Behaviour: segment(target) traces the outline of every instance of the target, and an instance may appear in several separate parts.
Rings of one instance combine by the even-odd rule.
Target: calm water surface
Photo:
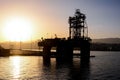
[[[55,58],[51,58],[51,64],[48,66],[44,65],[42,59],[42,57],[38,56],[18,56],[4,57],[0,57],[0,80],[120,80],[120,52],[107,52],[93,51],[92,50],[91,55],[95,55],[97,57],[91,58],[90,57],[90,62],[84,65],[82,63],[79,58],[74,58],[74,59],[72,64],[62,64],[60,65],[56,64],[56,62]]]

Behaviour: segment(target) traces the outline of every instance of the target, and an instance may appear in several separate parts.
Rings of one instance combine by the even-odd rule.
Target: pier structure
[[[48,63],[50,63],[51,53],[51,49],[52,47],[56,47],[56,53],[54,55],[56,59],[56,62],[71,62],[73,59],[73,52],[74,48],[78,48],[80,51],[80,55],[78,55],[82,57],[80,57],[81,59],[81,60],[85,61],[89,60],[90,56],[90,43],[91,39],[88,36],[88,28],[86,24],[86,18],[85,14],[81,13],[79,9],[77,9],[73,17],[69,17],[68,21],[69,23],[69,37],[67,39],[63,38],[57,38],[51,39],[53,38],[43,39],[42,41],[38,42],[38,46],[41,47],[43,47],[43,62]]]

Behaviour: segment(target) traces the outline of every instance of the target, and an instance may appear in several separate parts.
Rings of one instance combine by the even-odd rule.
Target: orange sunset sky
[[[120,5],[120,1],[118,0],[0,0],[0,41],[18,41],[22,40],[23,41],[36,40],[41,38],[42,37],[47,38],[45,37],[54,38],[54,36],[56,33],[58,37],[68,37],[68,29],[69,25],[68,24],[68,20],[69,16],[73,16],[75,11],[75,9],[80,9],[82,13],[86,14],[87,18],[87,22],[89,31],[89,36],[92,38],[97,38],[116,37],[120,37],[120,31],[119,33],[120,27],[120,9],[119,11]]]

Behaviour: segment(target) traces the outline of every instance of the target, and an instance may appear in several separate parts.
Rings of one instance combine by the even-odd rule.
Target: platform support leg
[[[72,46],[66,45],[61,45],[57,46],[56,60],[57,63],[68,63],[72,62],[73,58],[73,50]]]
[[[49,65],[50,63],[50,59],[51,47],[49,46],[44,46],[43,51],[43,64],[45,65]]]
[[[90,57],[90,43],[88,41],[84,41],[81,46],[80,49],[81,47],[81,60],[85,62],[89,61]]]

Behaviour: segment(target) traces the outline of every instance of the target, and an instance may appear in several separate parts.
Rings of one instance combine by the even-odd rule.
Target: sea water
[[[41,56],[14,56],[4,57],[0,57],[0,80],[120,80],[120,52],[111,52],[105,51],[107,52],[97,51],[91,51],[91,55],[93,55],[96,57],[91,57],[89,63],[83,64],[81,62],[80,58],[73,58],[73,60],[72,64],[64,64],[58,65],[55,58],[51,58],[51,64],[46,66],[46,65],[43,64],[43,60]]]

